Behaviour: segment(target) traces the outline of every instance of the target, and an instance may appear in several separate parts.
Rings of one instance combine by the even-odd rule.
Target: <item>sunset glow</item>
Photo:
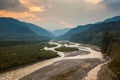
[[[18,20],[30,22],[51,30],[55,29],[71,27],[74,27],[81,24],[87,24],[93,22],[104,20],[105,18],[110,17],[117,15],[119,15],[120,11],[120,4],[119,6],[120,0],[112,0],[111,2],[108,0],[64,0],[66,1],[58,0],[1,0],[0,5],[0,17],[10,17],[18,19]]]
[[[31,6],[33,7],[29,7],[30,11],[37,12],[44,12],[45,11],[44,7],[39,7]]]
[[[103,1],[101,0],[85,0],[85,2],[87,2],[97,4]]]
[[[70,28],[74,27],[73,26],[63,21],[60,21],[60,24],[64,26],[66,26]]]

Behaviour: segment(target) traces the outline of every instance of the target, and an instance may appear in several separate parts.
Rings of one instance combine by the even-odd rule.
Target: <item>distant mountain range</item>
[[[120,32],[120,16],[116,16],[105,20],[104,21],[93,24],[91,24],[80,26],[77,27],[72,29],[63,35],[56,38],[56,40],[67,40],[75,42],[83,43],[92,44],[99,45],[100,47],[102,39],[102,38],[105,32],[106,33],[113,33]]]
[[[22,22],[16,19],[11,18],[7,18],[3,17],[4,18],[0,18],[0,39],[3,40],[49,40],[54,37],[51,32],[48,31],[36,25],[30,23]]]
[[[62,29],[59,29],[52,32],[55,36],[60,36],[64,34],[70,30],[72,28],[66,28]]]
[[[75,42],[91,44],[99,45],[101,45],[97,43],[101,43],[102,38],[103,34],[107,32],[109,33],[113,33],[120,32],[120,16],[114,16],[116,17],[109,18],[103,21],[92,24],[82,25],[76,27],[71,29],[70,28],[60,29],[62,30],[57,30],[53,32],[52,33],[47,30],[40,27],[36,25],[30,23],[22,22],[16,19],[10,18],[4,18],[6,17],[0,18],[0,40],[43,40],[41,41],[50,40],[54,38],[54,34],[56,36],[58,36],[54,39],[59,40],[67,40]]]

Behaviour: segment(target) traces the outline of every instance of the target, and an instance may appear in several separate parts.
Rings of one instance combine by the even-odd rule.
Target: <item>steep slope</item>
[[[115,80],[120,80],[120,63],[119,65],[120,61],[120,32],[118,33],[117,33],[107,34],[109,33],[105,34],[105,35],[103,39],[103,43],[102,41],[103,45],[101,46],[104,46],[100,49],[102,49],[102,52],[111,58],[111,60],[108,65],[109,68],[117,75],[118,79],[112,79]],[[102,78],[101,80],[103,80]]]
[[[109,65],[109,66],[114,73],[116,73],[117,77],[118,75],[118,80],[120,80],[120,39],[118,39],[114,40],[111,44],[111,46],[108,50],[110,55],[109,55],[112,59],[112,60]]]
[[[43,29],[43,28],[33,24],[29,23],[25,23],[25,25],[33,31],[40,36],[45,36],[46,37],[53,38],[54,37],[52,33],[47,30]]]
[[[48,37],[43,35],[43,34],[39,35],[36,33],[38,32],[36,32],[32,29],[30,28],[32,24],[31,25],[27,25],[27,23],[18,21],[18,20],[11,18],[0,18],[0,39],[5,39],[10,40],[8,39],[15,40],[47,40],[50,38]],[[33,26],[38,28],[36,29],[40,29],[36,26]],[[46,30],[45,34],[47,32]]]
[[[115,22],[104,23],[96,25],[95,25],[91,28],[83,32],[74,34],[75,35],[71,36],[70,41],[80,42],[85,43],[93,44],[96,45],[101,46],[101,44],[102,38],[104,33],[109,32],[110,33],[115,32],[119,32],[120,30],[120,21]]]
[[[119,17],[120,19],[119,15],[118,17],[113,17],[115,18],[108,19],[102,22],[97,23],[88,25],[86,27],[86,25],[81,27],[77,27],[71,30],[67,33],[57,38],[59,40],[70,40],[70,41],[83,43],[92,44],[96,45],[101,46],[102,37],[104,33],[109,32],[119,32],[120,30],[120,22]]]
[[[70,28],[66,28],[62,29],[59,29],[52,32],[55,36],[60,36],[64,34],[70,30]]]
[[[79,26],[70,30],[66,33],[63,35],[57,37],[56,39],[59,40],[70,40],[71,36],[72,36],[77,33],[80,32],[82,32],[92,27],[92,24],[87,24],[89,25]]]

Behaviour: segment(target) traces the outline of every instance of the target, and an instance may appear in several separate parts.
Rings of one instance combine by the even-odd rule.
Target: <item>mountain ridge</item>
[[[67,40],[75,42],[84,43],[98,45],[100,46],[100,43],[102,39],[102,35],[107,32],[112,33],[118,31],[120,31],[120,16],[115,16],[117,17],[113,17],[105,20],[101,22],[98,22],[93,24],[89,24],[86,26],[87,25],[77,27],[70,30],[70,31],[63,35],[56,38],[56,40]]]
[[[0,17],[0,39],[6,39],[10,40],[8,39],[17,40],[49,40],[52,38],[50,37],[48,36],[53,36],[52,33],[51,33],[48,31],[42,28],[31,23],[29,23],[23,22],[13,18],[2,17],[1,19]],[[35,29],[36,27],[38,31],[39,29],[39,35],[38,32],[35,31]],[[46,35],[42,35],[45,33],[46,33]]]

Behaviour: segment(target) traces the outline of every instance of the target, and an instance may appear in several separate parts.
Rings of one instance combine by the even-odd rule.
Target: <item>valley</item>
[[[101,64],[105,62],[104,58],[101,52],[94,50],[89,47],[80,46],[80,44],[71,42],[69,44],[65,43],[66,44],[61,44],[61,42],[49,42],[49,44],[53,44],[58,46],[52,47],[44,47],[44,50],[50,50],[57,53],[60,57],[55,58],[46,60],[45,61],[41,61],[34,64],[28,66],[22,67],[19,69],[18,69],[11,71],[0,74],[0,80],[8,80],[6,79],[13,80],[19,80],[17,79],[24,80],[56,80],[71,80],[75,79],[84,80],[88,80],[87,77],[92,76],[92,79],[88,79],[91,80],[95,80],[97,78],[97,74],[98,73],[101,66],[98,66],[97,65]],[[63,52],[57,51],[54,49],[61,47],[63,45],[65,45],[67,47],[74,47],[79,49],[80,50],[75,52],[77,53],[79,52],[79,54],[73,55],[71,54],[72,52]],[[95,72],[94,70],[96,67],[96,65],[97,67],[97,72]],[[91,71],[94,71],[94,74],[96,75],[91,74]],[[71,55],[69,56],[65,56],[65,54],[69,54]],[[81,50],[86,52],[82,52],[81,54]],[[72,51],[74,52],[76,51]]]
[[[80,25],[74,28],[65,28],[60,30],[56,30],[52,32],[45,29],[39,26],[35,25],[31,23],[23,22],[13,18],[0,18],[0,80],[118,80],[120,79],[119,74],[120,76],[120,54],[119,56],[120,50],[119,51],[120,45],[120,16],[116,16],[111,18],[110,18],[103,20],[103,21],[90,24]],[[63,21],[62,23],[66,24]]]

